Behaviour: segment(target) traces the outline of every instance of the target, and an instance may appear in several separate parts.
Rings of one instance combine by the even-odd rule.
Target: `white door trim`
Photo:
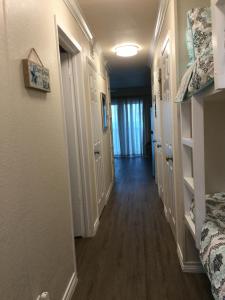
[[[62,298],[62,300],[71,300],[71,299],[73,295],[78,282],[78,279],[76,274],[74,272],[70,280]]]
[[[79,155],[81,167],[81,180],[82,184],[83,204],[83,212],[81,212],[84,220],[83,237],[89,237],[93,236],[94,226],[93,218],[91,209],[92,205],[90,202],[92,198],[91,195],[91,188],[89,166],[88,141],[86,121],[85,95],[84,80],[83,60],[83,56],[82,49],[78,42],[74,39],[72,35],[66,31],[62,25],[58,23],[56,16],[55,17],[56,43],[58,55],[58,66],[60,77],[61,98],[63,99],[63,92],[61,76],[61,67],[59,49],[59,44],[63,45],[68,52],[72,54],[72,60],[71,58],[72,65],[74,84],[75,105],[77,114],[76,115],[77,119],[78,133]],[[72,199],[70,193],[71,211],[71,219],[72,217]],[[68,170],[68,179],[69,177],[69,160],[67,156]],[[64,113],[65,111],[63,101],[62,102],[62,107]],[[64,133],[66,138],[66,129],[64,125]],[[73,237],[74,239],[74,231],[72,227]],[[65,113],[64,115],[64,123],[65,125]]]

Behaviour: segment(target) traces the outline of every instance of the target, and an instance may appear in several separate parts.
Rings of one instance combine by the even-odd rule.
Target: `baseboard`
[[[94,224],[94,229],[93,236],[95,236],[98,230],[99,224],[100,224],[99,219],[100,218],[97,218]]]
[[[204,270],[201,263],[199,262],[189,261],[191,262],[184,262],[183,255],[182,251],[178,243],[177,245],[177,252],[181,267],[183,272],[188,273],[204,273]]]
[[[73,274],[66,289],[64,294],[62,298],[62,300],[71,300],[72,297],[75,290],[76,286],[78,282],[78,279],[76,274],[74,272]]]
[[[113,188],[114,182],[114,180],[113,180],[110,185],[106,195],[105,201],[105,205],[107,205],[109,199]]]
[[[164,211],[165,217],[167,221],[168,222],[169,222],[168,211],[165,205],[164,204],[163,202],[164,207]]]

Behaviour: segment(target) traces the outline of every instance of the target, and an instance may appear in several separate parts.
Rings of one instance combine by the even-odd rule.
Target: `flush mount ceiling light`
[[[130,43],[126,43],[128,44],[122,44],[115,47],[114,46],[113,52],[115,52],[117,56],[124,57],[131,57],[137,55],[139,50],[141,49],[139,45]]]

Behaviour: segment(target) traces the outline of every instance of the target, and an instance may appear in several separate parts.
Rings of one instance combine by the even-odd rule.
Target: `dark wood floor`
[[[116,182],[111,198],[102,215],[98,232],[95,238],[76,240],[76,251],[78,262],[78,276],[79,282],[72,300],[79,300],[191,300],[212,300],[209,283],[205,275],[182,273],[177,256],[175,243],[169,226],[164,217],[162,204],[158,197],[157,190],[151,175],[149,161],[140,159],[116,160]]]

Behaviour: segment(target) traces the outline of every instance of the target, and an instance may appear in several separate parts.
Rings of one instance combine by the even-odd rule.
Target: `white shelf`
[[[191,192],[192,193],[194,193],[194,178],[192,177],[184,177],[184,182],[186,186]]]
[[[191,138],[182,138],[182,144],[187,146],[193,148],[193,139]]]
[[[186,224],[192,235],[195,240],[195,225],[193,221],[190,216],[191,215],[185,214],[185,220]]]

